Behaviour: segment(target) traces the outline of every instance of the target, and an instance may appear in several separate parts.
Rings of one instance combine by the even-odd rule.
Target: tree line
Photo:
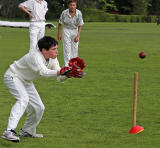
[[[160,0],[77,0],[78,10],[79,8],[82,12],[84,11],[86,12],[88,8],[98,9],[107,13],[124,14],[128,14],[128,15],[132,14],[139,15],[159,15],[160,13]],[[0,17],[7,18],[27,18],[27,17],[22,11],[17,8],[18,4],[26,0],[0,0]],[[47,14],[47,18],[54,19],[60,18],[59,17],[60,15],[63,10],[67,8],[67,0],[45,0],[48,2],[48,6],[49,10]]]

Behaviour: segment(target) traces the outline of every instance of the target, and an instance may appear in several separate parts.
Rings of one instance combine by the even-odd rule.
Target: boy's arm
[[[82,29],[82,26],[78,26],[78,31],[77,35],[74,40],[74,42],[78,42],[80,37],[80,33]]]
[[[62,40],[61,29],[64,19],[64,11],[63,11],[59,19],[58,24],[58,40]]]
[[[62,40],[61,31],[61,26],[62,26],[59,22],[58,27],[58,40]]]
[[[82,29],[82,26],[78,26],[78,32],[77,36],[80,37],[80,33]]]
[[[78,42],[80,37],[80,33],[82,29],[82,25],[84,24],[82,16],[82,14],[79,10],[79,17],[78,28],[78,32],[76,38],[75,36],[74,42]]]
[[[34,17],[33,16],[24,6],[20,5],[18,5],[18,9],[19,8],[27,14],[29,15],[30,19]]]

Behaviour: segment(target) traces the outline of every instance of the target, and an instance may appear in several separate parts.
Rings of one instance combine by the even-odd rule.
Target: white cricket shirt
[[[34,17],[31,19],[29,20],[33,22],[36,21],[34,22],[39,21],[43,21],[47,20],[45,18],[46,13],[48,10],[47,6],[47,2],[44,0],[41,1],[41,2],[38,0],[28,0],[22,3],[19,4],[23,6],[26,8],[27,8],[28,12],[29,10],[33,16]]]
[[[77,9],[76,8],[76,13],[74,17],[72,17],[69,13],[69,9],[67,9],[63,11],[60,17],[59,22],[60,24],[64,24],[64,27],[70,29],[76,29],[79,27],[77,26],[82,26],[84,24],[81,11]]]
[[[17,76],[19,79],[27,81],[31,81],[36,79],[41,76],[46,77],[50,77],[57,76],[56,73],[61,69],[58,62],[57,58],[55,59],[49,59],[49,61],[47,62],[44,57],[42,53],[40,51],[36,51],[38,52],[29,53],[25,55],[20,59],[18,61],[14,61],[14,63],[10,65],[10,67],[6,74],[14,76]]]

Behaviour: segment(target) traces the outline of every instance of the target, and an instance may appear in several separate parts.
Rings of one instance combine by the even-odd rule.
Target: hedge
[[[88,9],[84,8],[86,9],[82,10],[84,21],[89,22],[146,22],[151,23],[155,22],[156,16],[150,15],[128,15],[112,14],[106,13],[103,11],[96,9]]]

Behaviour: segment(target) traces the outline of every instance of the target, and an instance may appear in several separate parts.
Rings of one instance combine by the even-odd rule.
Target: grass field
[[[43,133],[45,137],[42,139],[21,139],[21,143],[13,143],[0,139],[0,148],[87,148],[160,148],[160,27],[154,24],[140,23],[85,23],[81,35],[79,50],[79,56],[85,59],[87,66],[84,70],[86,74],[83,79],[69,79],[63,84],[56,82],[55,78],[49,79],[42,78],[35,81],[35,85],[41,97],[46,108],[43,118],[37,129],[38,133]],[[28,29],[6,28],[1,27],[0,30],[0,107],[0,134],[6,128],[7,122],[11,107],[15,101],[3,83],[3,75],[8,66],[15,60],[19,58],[28,52],[29,46]],[[132,114],[133,92],[133,86],[134,72],[139,72],[137,124],[146,128],[142,133],[135,135],[128,134],[129,129],[132,127]],[[61,65],[63,65],[62,43],[59,41],[59,60]],[[148,56],[143,60],[138,57],[139,51],[145,51]],[[56,36],[57,30],[53,31],[47,30],[46,35]],[[21,120],[16,130],[18,132],[25,120],[25,115]]]

